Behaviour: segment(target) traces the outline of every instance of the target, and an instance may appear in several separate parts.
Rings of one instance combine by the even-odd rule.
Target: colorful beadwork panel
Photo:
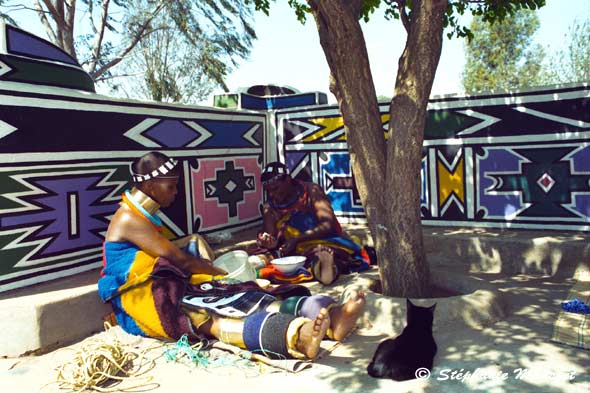
[[[481,226],[485,227],[590,231],[590,88],[586,85],[570,86],[548,90],[536,90],[483,96],[438,98],[430,100],[421,167],[421,195],[420,208],[424,224],[446,226]],[[277,158],[287,163],[298,178],[319,182],[332,202],[336,213],[343,221],[359,221],[365,217],[351,172],[342,117],[336,106],[322,106],[315,109],[277,111]],[[380,106],[384,131],[387,138],[389,115],[388,103]]]
[[[182,176],[175,204],[159,213],[165,227],[163,233],[171,239],[198,231],[204,233],[226,229],[232,231],[260,224],[261,187],[259,182],[266,129],[265,114],[109,99],[96,95],[41,86],[6,84],[0,81],[0,292],[99,267],[101,263],[101,246],[110,218],[117,208],[122,192],[131,186],[129,168],[134,159],[151,150],[156,150],[181,160]]]

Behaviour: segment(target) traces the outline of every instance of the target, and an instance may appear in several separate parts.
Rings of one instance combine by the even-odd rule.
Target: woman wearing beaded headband
[[[225,272],[215,267],[211,262],[214,256],[210,249],[200,249],[197,256],[190,255],[160,233],[162,224],[156,213],[160,206],[169,207],[176,196],[180,173],[176,161],[160,153],[151,152],[138,159],[131,167],[135,187],[123,194],[121,206],[116,212],[106,233],[104,247],[104,268],[98,284],[101,300],[110,302],[119,325],[129,333],[145,336],[177,339],[186,334],[194,340],[202,335],[215,337],[225,342],[266,354],[310,359],[317,355],[321,341],[326,335],[341,341],[353,328],[365,302],[364,294],[355,292],[345,304],[338,305],[329,297],[320,295],[310,296],[307,288],[290,285],[264,290],[253,282],[235,284],[224,279]]]
[[[369,269],[371,260],[366,248],[356,243],[343,230],[335,214],[330,200],[319,184],[300,180],[292,177],[286,165],[280,162],[271,162],[264,167],[260,179],[268,200],[263,206],[263,226],[257,237],[257,247],[251,248],[250,252],[261,256],[266,265],[259,270],[259,277],[268,278],[273,282],[302,282],[315,279],[325,285],[330,285],[337,279],[340,273],[344,274],[363,271]],[[307,258],[304,267],[289,275],[285,275],[267,262],[275,258],[289,255],[302,255]]]

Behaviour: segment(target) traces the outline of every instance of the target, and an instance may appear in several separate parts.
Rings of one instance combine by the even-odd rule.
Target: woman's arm
[[[276,224],[277,220],[274,212],[267,202],[263,207],[263,226],[262,231],[258,233],[257,238],[257,244],[260,246],[271,250],[276,248],[278,243],[277,235],[277,231]]]
[[[131,242],[150,255],[163,257],[178,267],[193,274],[224,275],[228,273],[212,265],[210,261],[202,260],[184,252],[169,240],[162,235],[153,227],[151,223],[132,212],[117,212],[111,224],[117,227],[116,233],[119,239]]]
[[[286,255],[294,251],[298,243],[310,240],[320,239],[334,235],[337,231],[336,218],[332,207],[327,197],[319,185],[313,184],[310,188],[310,204],[317,219],[318,223],[315,227],[303,232],[297,237],[291,238],[286,240],[285,244],[281,246],[281,252]]]

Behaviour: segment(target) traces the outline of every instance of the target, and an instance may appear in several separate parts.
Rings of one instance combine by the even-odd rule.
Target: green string
[[[220,356],[212,358],[210,353],[207,349],[208,343],[205,339],[193,345],[189,343],[187,335],[183,335],[172,347],[165,350],[164,355],[165,359],[169,362],[181,362],[186,358],[192,365],[206,369],[211,369],[225,367],[236,367],[245,371],[258,371],[258,375],[262,373],[260,365],[252,360],[253,353],[270,354],[281,360],[286,360],[285,356],[281,354],[266,350],[256,350],[252,351],[242,350],[237,355],[231,354],[226,354],[229,356]]]
[[[194,347],[189,344],[187,335],[183,335],[174,345],[173,347],[166,350],[163,356],[169,361],[176,361],[186,357],[189,361],[197,366],[207,367],[210,363],[208,352],[201,349],[205,346],[204,342],[197,343]]]

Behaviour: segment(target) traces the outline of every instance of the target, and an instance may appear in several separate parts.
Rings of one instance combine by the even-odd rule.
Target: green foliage
[[[125,62],[125,68],[131,73],[124,85],[118,86],[129,97],[147,99],[164,102],[193,103],[200,102],[210,94],[217,85],[225,86],[222,76],[220,82],[213,80],[209,74],[222,71],[226,72],[227,68],[225,64],[213,64],[214,59],[210,55],[211,48],[204,42],[199,41],[191,42],[171,20],[171,15],[163,14],[157,21],[156,28],[154,32],[140,41],[137,49],[129,60]]]
[[[186,92],[189,98],[194,97],[194,81],[207,82],[207,88],[201,91],[211,90],[211,84],[227,89],[224,81],[232,67],[237,65],[236,59],[247,57],[256,34],[251,24],[251,10],[238,0],[215,1],[183,0],[168,1],[140,0],[127,1],[127,10],[123,24],[131,31],[137,31],[154,9],[154,4],[163,4],[164,8],[156,15],[149,25],[151,31],[140,40],[141,55],[135,50],[135,62],[146,65],[146,72],[155,75],[194,75],[193,80],[185,79],[183,84],[176,84],[167,78],[161,79],[155,91],[161,91],[164,86]],[[148,64],[157,65],[161,72],[148,68]],[[146,53],[161,59],[145,59]],[[154,77],[147,77],[151,84],[155,83]],[[190,67],[182,72],[177,66]],[[160,48],[154,47],[154,42],[160,42]],[[167,71],[160,68],[165,66],[170,67]],[[175,96],[171,89],[169,98]],[[196,94],[196,99],[204,93]],[[156,100],[157,94],[151,97]],[[151,38],[152,33],[157,37]]]
[[[449,0],[445,16],[444,28],[449,28],[447,35],[450,39],[453,36],[472,38],[472,33],[468,27],[460,25],[458,17],[468,11],[474,15],[482,17],[484,21],[489,22],[501,21],[508,16],[522,9],[534,10],[544,6],[546,0]],[[385,7],[385,18],[390,19],[400,19],[400,11],[409,16],[413,5],[412,0],[383,0]],[[363,0],[359,19],[369,22],[371,16],[382,4],[381,0]],[[312,11],[302,0],[288,0],[288,4],[293,8],[298,19],[301,23],[305,23],[306,15]],[[262,12],[268,16],[270,11],[270,0],[244,0],[246,4],[254,4],[256,10]]]
[[[473,37],[466,45],[466,62],[462,81],[464,89],[468,92],[475,92],[485,90],[506,90],[542,84],[541,77],[541,66],[544,56],[544,50],[538,45],[532,45],[533,36],[540,26],[538,16],[532,11],[522,10],[514,14],[506,16],[500,21],[492,23],[482,16],[475,16],[470,27]]]
[[[145,98],[159,97],[166,100],[171,97],[194,96],[190,91],[209,91],[212,85],[226,89],[225,79],[232,67],[237,66],[237,59],[247,57],[256,36],[252,23],[252,10],[241,0],[109,0],[52,0],[52,2],[25,0],[0,0],[1,10],[8,9],[7,13],[22,12],[34,12],[41,18],[47,18],[46,30],[50,40],[76,57],[97,83],[107,84],[111,89],[125,90],[125,82],[121,78],[146,73],[145,81],[159,86],[150,88],[154,93]],[[150,40],[150,35],[165,32],[172,41],[163,40],[162,35],[154,41],[169,42],[168,53],[149,49],[153,44]],[[182,75],[194,75],[192,80],[185,79],[182,83],[169,79],[174,75],[178,78],[180,70],[171,68],[176,67],[175,62],[187,68]],[[151,70],[139,64],[147,52],[161,60],[143,62],[158,66]],[[75,13],[75,26],[63,22]],[[193,82],[203,83],[203,89],[194,87]],[[101,19],[104,7],[107,11],[105,22]],[[199,61],[189,61],[189,56]],[[55,6],[47,9],[49,3]],[[74,37],[73,41],[65,38]],[[165,89],[168,93],[162,94]]]
[[[462,26],[459,22],[459,17],[467,12],[479,17],[485,22],[493,23],[496,22],[501,22],[507,17],[523,9],[535,10],[545,5],[545,0],[449,0],[445,16],[445,20],[443,25],[447,30],[447,37],[451,38],[454,36],[461,37],[474,38],[471,30],[466,26]],[[400,19],[400,11],[411,17],[412,4],[412,0],[384,0],[387,7],[385,14],[386,18]]]
[[[576,20],[570,28],[563,41],[567,45],[561,48],[550,60],[548,64],[548,69],[544,77],[545,84],[552,84],[578,82],[590,82],[590,18],[583,21]]]

